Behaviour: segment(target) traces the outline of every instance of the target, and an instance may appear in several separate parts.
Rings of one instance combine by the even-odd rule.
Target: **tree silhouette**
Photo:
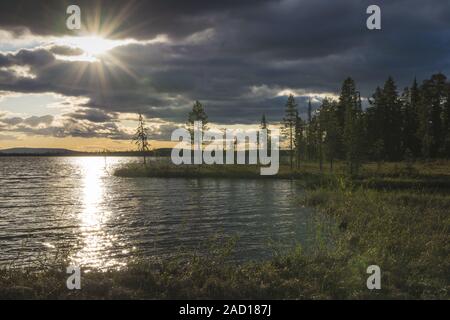
[[[263,114],[262,117],[260,125],[260,129],[262,130],[266,130],[267,135],[266,137],[267,141],[267,145],[266,146],[268,151],[266,152],[270,152],[271,146],[270,135],[270,131],[268,128],[268,122],[267,122],[265,114]],[[258,134],[258,149],[260,149],[260,138]]]
[[[419,112],[420,94],[418,86],[416,79],[415,78],[413,84],[411,88],[405,88],[401,98],[402,106],[403,129],[402,132],[402,143],[403,151],[410,150],[412,157],[419,157],[421,150],[421,141],[418,135],[419,125]]]
[[[446,78],[443,74],[439,73],[439,74],[432,75],[431,79],[425,80],[421,88],[420,119],[420,123],[419,136],[422,137],[422,153],[425,158],[434,158],[440,155],[441,149],[446,138],[444,135],[445,132],[443,124],[444,107],[447,99],[449,90]]]
[[[308,105],[307,120],[306,141],[306,148],[307,156],[308,160],[312,160],[314,158],[316,147],[316,140],[313,121],[312,110],[311,98],[309,98]]]
[[[143,157],[143,163],[146,164],[146,153],[149,149],[148,136],[148,129],[145,125],[145,122],[143,118],[142,114],[139,114],[138,125],[135,135],[134,134],[133,140],[138,147],[138,150],[142,153]]]
[[[401,159],[402,141],[402,122],[401,104],[397,92],[395,83],[391,76],[386,81],[383,90],[383,96],[384,110],[385,114],[381,129],[383,132],[383,141],[387,158],[392,161],[396,161]]]
[[[205,131],[209,128],[207,126],[208,122],[208,118],[205,111],[203,106],[199,101],[195,101],[191,112],[189,114],[187,124],[189,133],[190,131],[191,139],[192,144],[194,140],[194,122],[197,121],[201,121],[202,123],[202,130]]]
[[[285,116],[283,119],[283,133],[288,140],[290,159],[290,168],[293,169],[293,161],[294,139],[294,134],[295,126],[297,119],[297,105],[295,101],[294,96],[290,94],[285,105]]]
[[[357,174],[361,161],[362,156],[363,130],[363,126],[361,102],[360,96],[355,87],[355,83],[352,78],[347,78],[344,82],[342,87],[341,94],[339,98],[339,103],[341,107],[345,112],[343,135],[343,139],[345,151],[345,156],[348,172],[352,175]]]
[[[320,106],[319,111],[319,121],[321,125],[323,134],[323,144],[325,157],[329,160],[330,164],[330,171],[334,170],[333,169],[333,163],[338,154],[339,142],[339,132],[337,114],[337,103],[329,98],[325,98],[322,102],[321,108]]]
[[[303,149],[304,142],[303,133],[304,127],[304,123],[300,116],[299,117],[298,112],[296,112],[295,133],[294,141],[296,160],[296,165],[298,169],[300,166],[300,162]]]

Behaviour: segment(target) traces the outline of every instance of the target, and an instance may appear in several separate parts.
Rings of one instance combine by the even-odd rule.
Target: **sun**
[[[90,35],[86,36],[65,37],[56,42],[60,45],[68,46],[73,48],[80,49],[84,52],[81,56],[76,57],[76,60],[84,60],[93,61],[97,60],[100,56],[105,54],[112,49],[118,46],[126,44],[128,40],[113,40],[105,38],[95,35]]]
[[[87,54],[93,56],[97,56],[102,54],[110,50],[118,45],[115,41],[103,38],[96,36],[88,36],[84,37],[79,37],[73,38],[73,45],[83,50]]]

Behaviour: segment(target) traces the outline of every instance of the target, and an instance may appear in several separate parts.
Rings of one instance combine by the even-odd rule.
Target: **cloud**
[[[23,119],[19,117],[15,117],[11,118],[8,118],[0,119],[0,123],[2,123],[4,125],[9,125],[13,126],[19,124],[23,122]]]
[[[91,109],[85,108],[72,113],[66,114],[67,117],[69,117],[73,119],[83,120],[87,120],[94,123],[100,123],[113,121],[117,119],[117,114],[115,113],[107,113],[101,110],[97,109]]]
[[[226,12],[237,12],[267,3],[267,0],[248,0],[244,1],[236,0],[219,1],[201,0],[178,0],[174,1],[156,0],[149,1],[137,0],[126,2],[119,0],[78,0],[76,4],[80,6],[82,13],[82,22],[86,32],[110,30],[110,25],[114,25],[112,36],[119,37],[132,37],[138,39],[151,39],[160,34],[167,34],[173,37],[184,37],[205,29],[214,24],[214,17],[222,15]],[[0,4],[0,27],[6,28],[19,35],[29,30],[34,34],[45,35],[67,35],[66,22],[67,17],[66,10],[68,5],[73,4],[66,1],[56,0],[47,0],[45,5],[36,1],[18,0],[3,0]],[[91,22],[97,19],[101,22],[102,28]]]
[[[42,116],[40,117],[34,116],[27,118],[23,120],[23,123],[32,127],[36,127],[40,125],[41,124],[48,125],[52,123],[54,118],[54,117],[50,115],[45,115],[47,116]]]
[[[3,132],[20,133],[31,135],[49,136],[62,138],[67,137],[82,137],[86,138],[99,137],[103,137],[113,139],[131,139],[131,134],[117,123],[109,121],[114,117],[106,118],[101,122],[99,118],[87,119],[93,114],[90,111],[78,114],[76,113],[69,114],[56,118],[50,115],[38,117],[34,116],[26,118],[14,117],[0,117],[0,127]]]
[[[65,115],[67,127],[48,125],[45,130],[23,123],[25,130],[45,132],[55,135],[94,135],[113,136],[116,129],[119,137],[130,135],[120,125],[120,114],[143,113],[150,119],[161,119],[166,125],[153,130],[154,134],[163,136],[178,123],[184,123],[194,100],[199,100],[205,105],[210,121],[225,125],[237,123],[247,124],[259,122],[263,112],[270,121],[276,122],[282,118],[286,96],[290,92],[295,93],[301,114],[305,114],[309,98],[313,97],[313,106],[317,106],[325,95],[337,95],[343,80],[348,76],[354,77],[362,95],[366,97],[391,74],[397,80],[399,88],[409,85],[415,76],[420,80],[437,71],[450,72],[450,48],[448,22],[450,7],[447,3],[435,0],[426,2],[417,0],[379,1],[382,12],[382,31],[368,31],[365,26],[366,8],[371,2],[366,0],[328,1],[309,0],[239,1],[134,1],[127,5],[122,1],[80,1],[85,29],[94,28],[89,22],[90,16],[98,13],[104,29],[114,21],[115,25],[109,32],[111,38],[136,40],[114,48],[94,62],[60,60],[57,56],[72,56],[80,53],[80,49],[55,45],[53,37],[77,35],[65,29],[65,1],[48,1],[45,6],[36,2],[5,0],[0,5],[0,27],[18,35],[29,34],[39,37],[40,45],[0,54],[0,90],[15,92],[52,92],[71,97],[85,97],[88,102],[74,112]],[[12,66],[27,67],[34,78],[26,77],[12,70]],[[159,42],[147,41],[164,34],[169,41]],[[40,44],[45,36],[51,40],[47,46]]]
[[[69,56],[76,56],[81,55],[83,54],[83,50],[79,48],[72,47],[68,46],[56,45],[54,46],[53,46],[48,50],[52,53],[56,55]]]

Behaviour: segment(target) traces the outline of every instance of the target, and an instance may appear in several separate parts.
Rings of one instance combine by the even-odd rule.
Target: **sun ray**
[[[53,44],[67,46],[83,50],[83,54],[76,56],[57,56],[57,59],[73,61],[77,62],[71,70],[71,81],[74,87],[86,77],[91,88],[96,88],[99,96],[102,100],[108,93],[108,89],[112,81],[123,81],[123,75],[136,79],[137,77],[124,60],[112,50],[115,48],[133,43],[150,43],[153,41],[162,41],[158,36],[155,40],[143,41],[127,38],[128,30],[136,29],[136,25],[130,26],[129,21],[130,14],[134,11],[139,9],[136,3],[132,1],[118,10],[103,7],[99,3],[84,20],[82,31],[73,36],[66,36],[59,39]]]

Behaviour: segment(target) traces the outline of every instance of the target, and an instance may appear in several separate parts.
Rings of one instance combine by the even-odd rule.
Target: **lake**
[[[137,158],[112,157],[0,157],[0,264],[4,266],[12,263],[16,266],[26,266],[46,256],[51,257],[59,253],[68,252],[72,263],[86,267],[106,269],[124,266],[133,257],[164,259],[185,252],[204,252],[208,244],[214,243],[219,244],[232,236],[236,238],[237,244],[232,258],[241,261],[270,257],[274,252],[290,248],[298,243],[308,246],[313,239],[311,211],[297,205],[296,200],[303,190],[294,181],[269,179],[265,180],[160,178],[121,178],[113,176],[114,169],[127,162],[141,160]]]

